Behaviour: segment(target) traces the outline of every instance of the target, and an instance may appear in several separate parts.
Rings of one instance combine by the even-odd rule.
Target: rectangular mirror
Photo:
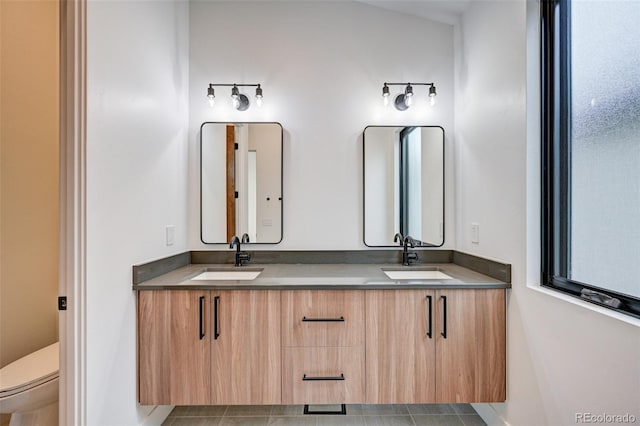
[[[370,247],[380,247],[395,246],[394,235],[399,232],[404,236],[412,236],[420,246],[436,247],[444,245],[444,129],[439,126],[369,126],[364,129],[363,141],[364,244]]]
[[[251,243],[263,243],[276,244],[282,240],[282,164],[283,130],[279,123],[234,123],[204,122],[200,129],[201,189],[201,241],[206,244],[228,243],[234,235],[240,236],[247,232]]]

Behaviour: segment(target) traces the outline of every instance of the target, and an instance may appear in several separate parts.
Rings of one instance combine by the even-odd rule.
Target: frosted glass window
[[[541,284],[546,287],[640,319],[640,1],[576,0],[548,0],[540,3],[541,47],[541,133],[542,137],[541,200]]]
[[[640,298],[640,1],[572,1],[570,5],[570,186],[569,194],[570,212],[570,257],[568,274],[570,279]]]

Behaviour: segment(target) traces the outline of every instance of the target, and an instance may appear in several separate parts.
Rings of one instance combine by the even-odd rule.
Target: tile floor
[[[357,426],[373,425],[386,426],[404,425],[419,426],[423,425],[464,426],[486,425],[469,404],[423,404],[407,405],[347,405],[347,415],[303,415],[303,405],[284,406],[180,406],[175,408],[162,425],[168,426],[191,425],[203,426],[214,425],[224,426],[235,425],[252,425],[338,426],[342,425]],[[310,410],[339,410],[341,406],[310,406]]]

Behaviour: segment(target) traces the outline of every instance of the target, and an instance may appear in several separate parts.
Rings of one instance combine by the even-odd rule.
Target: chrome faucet
[[[408,252],[408,247],[414,248],[416,244],[416,240],[410,236],[403,237],[401,233],[396,233],[394,237],[394,242],[398,242],[403,248],[403,258],[402,264],[405,266],[410,266],[412,262],[417,261],[418,257],[417,253],[413,252]]]
[[[236,248],[235,259],[235,266],[238,267],[242,266],[244,262],[248,262],[251,258],[250,254],[241,251],[241,243],[249,243],[249,237],[246,233],[242,236],[242,240],[237,237],[238,236],[233,236],[230,242],[230,249]]]

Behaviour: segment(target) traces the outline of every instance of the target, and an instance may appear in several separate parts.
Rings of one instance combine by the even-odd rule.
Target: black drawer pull
[[[303,376],[302,380],[305,381],[341,381],[345,380],[344,374],[340,374],[340,376],[336,377],[310,377],[305,374],[303,374]]]
[[[302,321],[305,322],[344,322],[345,320],[343,316],[339,317],[341,318],[311,318],[303,317]]]

